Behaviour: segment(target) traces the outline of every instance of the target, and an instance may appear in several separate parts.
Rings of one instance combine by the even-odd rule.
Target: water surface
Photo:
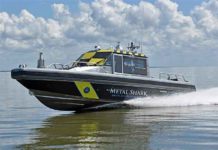
[[[181,150],[206,149],[210,150],[218,148],[218,105],[218,82],[216,78],[218,72],[218,68],[212,67],[202,68],[183,68],[153,69],[152,73],[168,71],[173,72],[184,72],[192,82],[197,83],[198,92],[167,97],[160,98],[138,99],[124,102],[131,106],[131,108],[75,114],[72,112],[64,112],[52,110],[44,106],[33,97],[29,95],[27,90],[18,83],[10,78],[10,73],[0,73],[0,149],[123,149],[172,150],[176,149]]]

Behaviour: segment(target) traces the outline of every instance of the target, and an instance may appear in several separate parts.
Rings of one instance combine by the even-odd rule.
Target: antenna
[[[129,43],[128,45],[128,49],[133,52],[134,52],[135,49],[139,49],[141,47],[139,46],[135,46],[133,42],[131,42],[129,47]]]
[[[115,49],[116,50],[117,50],[121,49],[120,42],[118,41],[116,46]]]

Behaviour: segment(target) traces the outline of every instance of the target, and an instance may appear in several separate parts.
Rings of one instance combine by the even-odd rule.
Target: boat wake
[[[218,88],[211,88],[213,89],[199,90],[200,91],[190,93],[173,95],[169,96],[159,97],[155,97],[139,98],[126,101],[123,102],[131,107],[145,108],[146,107],[171,107],[188,106],[207,105],[217,105],[218,103]]]

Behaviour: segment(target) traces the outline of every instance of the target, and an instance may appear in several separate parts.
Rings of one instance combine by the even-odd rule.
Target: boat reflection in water
[[[47,119],[43,122],[41,127],[33,130],[35,137],[30,144],[21,145],[19,148],[24,149],[170,149],[174,148],[183,149],[205,149],[209,147],[216,149],[217,145],[217,127],[214,123],[215,119],[214,112],[217,112],[217,106],[197,106],[195,107],[182,107],[160,108],[132,109],[123,109],[98,112],[93,112],[77,114],[76,115],[72,114],[58,116]],[[204,141],[204,145],[202,145],[202,141]],[[207,126],[205,130],[203,128]],[[207,131],[211,131],[211,134]],[[212,146],[211,143],[215,143]],[[204,112],[206,113],[199,113]]]
[[[30,144],[21,145],[20,148],[25,149],[48,149],[52,148],[69,149],[76,149],[80,148],[85,149],[120,149],[118,148],[127,149],[147,149],[148,142],[150,133],[149,124],[141,125],[133,124],[129,122],[131,120],[125,120],[130,118],[128,116],[136,112],[128,110],[120,109],[122,110],[112,111],[93,112],[78,114],[71,114],[53,117],[48,119],[44,121],[42,127],[35,129],[34,134],[37,137],[31,141],[35,141]]]

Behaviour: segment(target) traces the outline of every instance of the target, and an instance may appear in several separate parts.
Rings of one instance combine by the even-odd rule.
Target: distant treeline
[[[0,72],[10,72],[10,70],[0,70]]]

